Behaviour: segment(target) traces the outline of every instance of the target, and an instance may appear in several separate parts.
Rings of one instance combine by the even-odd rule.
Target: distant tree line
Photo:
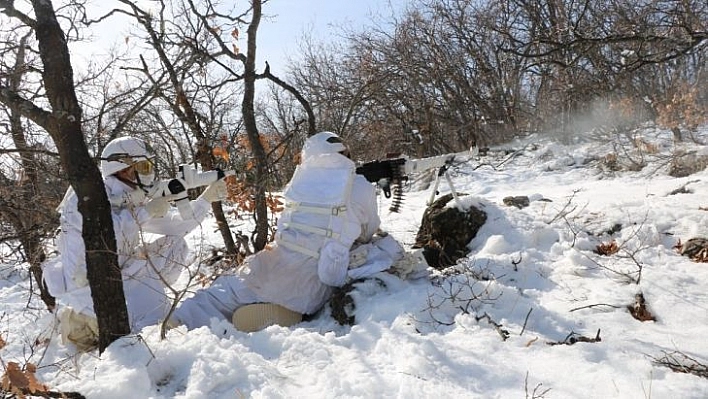
[[[649,120],[674,131],[677,139],[706,120],[708,97],[708,2],[697,0],[650,0],[637,2],[632,0],[422,0],[412,2],[407,11],[395,21],[386,21],[364,31],[351,33],[335,48],[310,46],[304,50],[302,61],[293,68],[294,85],[309,99],[318,117],[318,124],[361,141],[360,151],[368,157],[381,156],[383,152],[413,150],[404,146],[417,143],[407,132],[417,130],[423,134],[423,154],[428,155],[463,148],[474,143],[485,145],[503,142],[518,134],[543,131],[570,133],[597,125],[622,131]]]

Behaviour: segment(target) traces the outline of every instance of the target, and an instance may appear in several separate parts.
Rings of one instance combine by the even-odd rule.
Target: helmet
[[[339,136],[331,132],[320,132],[308,138],[304,143],[302,156],[304,160],[309,157],[315,156],[323,154],[340,153],[348,151],[347,147],[344,144]]]
[[[101,154],[101,173],[104,178],[132,166],[141,161],[151,161],[155,156],[148,144],[144,141],[140,139],[132,137],[122,137],[110,141],[103,150]],[[147,174],[138,174],[139,181],[145,184],[150,184],[154,179],[154,171],[150,168]]]

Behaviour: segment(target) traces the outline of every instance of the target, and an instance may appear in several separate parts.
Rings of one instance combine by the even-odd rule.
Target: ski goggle
[[[131,165],[138,174],[143,175],[148,175],[152,173],[154,169],[154,165],[152,161],[148,159],[146,160],[142,160],[131,164]]]
[[[137,161],[127,153],[120,153],[116,154],[113,154],[104,159],[107,161],[112,162],[120,162],[125,164],[133,168],[138,174],[145,175],[151,174],[153,171],[155,166],[152,160],[141,156],[142,160]]]
[[[326,142],[333,144],[338,143],[342,144],[344,146],[344,150],[338,152],[348,158],[350,158],[350,153],[348,149],[344,144],[342,140],[337,136],[331,136],[326,139]]]

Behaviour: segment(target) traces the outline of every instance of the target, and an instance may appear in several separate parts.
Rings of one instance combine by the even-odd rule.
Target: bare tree
[[[256,112],[256,81],[263,79],[267,79],[292,94],[298,101],[308,115],[309,132],[315,132],[315,120],[307,100],[295,88],[271,73],[267,62],[264,73],[260,74],[256,70],[257,50],[257,34],[263,12],[262,8],[267,1],[251,0],[249,9],[236,16],[218,11],[217,5],[211,1],[203,1],[200,6],[193,0],[187,0],[191,12],[205,27],[205,31],[217,45],[215,50],[199,46],[202,42],[191,42],[194,52],[209,58],[233,79],[241,81],[243,92],[241,111],[244,127],[253,159],[253,180],[251,186],[251,194],[254,199],[255,228],[253,242],[255,250],[263,249],[272,236],[268,216],[268,195],[272,166],[271,156],[278,153],[268,152],[265,147],[264,138],[260,132]],[[246,49],[244,53],[237,45],[229,46],[226,38],[234,39],[240,36],[239,27],[246,26]],[[239,72],[228,63],[234,61],[242,68]]]
[[[472,145],[502,141],[512,132],[517,131],[518,109],[522,103],[520,93],[522,63],[517,63],[518,59],[501,53],[498,46],[499,38],[486,34],[478,21],[489,18],[489,9],[473,7],[479,2],[451,1],[430,1],[421,3],[390,24],[374,25],[361,32],[348,34],[346,43],[328,48],[308,44],[303,63],[293,72],[299,87],[311,97],[317,113],[324,115],[323,120],[352,141],[376,142],[376,146],[359,149],[369,157],[378,157],[391,152],[405,152],[423,156],[458,150]]]
[[[40,297],[50,311],[55,308],[55,300],[49,292],[42,278],[42,263],[47,257],[41,240],[53,231],[58,224],[58,220],[51,210],[56,207],[62,195],[58,189],[64,186],[57,179],[58,173],[48,172],[43,166],[47,164],[40,161],[42,157],[34,143],[30,142],[29,126],[23,125],[21,114],[16,110],[6,108],[6,115],[11,139],[17,152],[7,152],[5,158],[9,160],[0,170],[0,179],[2,183],[0,190],[0,221],[10,227],[0,237],[0,242],[19,241],[19,249],[22,254],[22,260],[28,263],[40,293]],[[31,63],[27,59],[27,42],[32,34],[29,30],[21,36],[15,45],[7,49],[14,53],[14,65],[5,66],[7,73],[7,86],[15,92],[21,92],[23,77]],[[16,172],[14,176],[7,176],[5,171]]]
[[[41,127],[51,136],[59,154],[63,168],[72,187],[79,199],[78,208],[83,218],[82,233],[86,249],[87,275],[99,326],[99,352],[103,351],[111,342],[130,332],[120,270],[117,263],[116,246],[110,207],[100,173],[89,153],[82,131],[82,110],[76,95],[71,61],[67,44],[67,38],[58,21],[57,15],[51,2],[36,0],[31,1],[34,18],[16,9],[12,1],[0,0],[0,10],[7,16],[34,32],[41,61],[41,81],[44,94],[51,111],[42,108],[42,102],[29,100],[4,83],[0,83],[0,103]]]
[[[708,5],[700,1],[687,1],[653,0],[639,4],[628,0],[617,0],[602,2],[586,0],[578,2],[561,0],[551,2],[532,0],[513,0],[502,2],[504,8],[514,11],[515,19],[514,25],[498,25],[493,29],[508,39],[503,48],[505,52],[533,60],[544,79],[539,86],[537,104],[552,104],[551,114],[559,105],[568,113],[587,108],[590,103],[601,96],[619,98],[636,98],[635,105],[661,103],[667,96],[666,85],[661,80],[685,71],[695,75],[696,65],[690,66],[682,61],[702,53],[708,44]],[[563,104],[557,104],[554,99],[561,97]],[[562,127],[567,119],[559,121]],[[672,70],[668,75],[666,67]]]
[[[628,0],[576,1],[505,0],[500,2],[465,0],[420,0],[413,3],[400,17],[350,33],[337,45],[329,48],[306,43],[302,62],[295,67],[293,74],[297,87],[308,95],[322,125],[341,133],[366,136],[366,143],[375,142],[377,149],[390,148],[411,152],[412,141],[400,131],[417,130],[424,139],[423,154],[439,153],[476,143],[481,145],[508,140],[511,135],[543,129],[556,129],[562,132],[577,131],[579,117],[583,116],[584,128],[592,127],[590,117],[599,117],[601,124],[613,123],[615,129],[628,130],[647,120],[653,120],[672,129],[679,139],[680,129],[689,130],[697,124],[692,116],[705,114],[706,48],[708,44],[708,4],[695,0],[683,1],[653,0],[639,4]]]
[[[245,159],[250,166],[242,172],[247,176],[248,187],[240,186],[250,192],[249,200],[254,204],[252,211],[256,223],[252,239],[254,249],[259,250],[272,238],[268,214],[268,192],[272,191],[274,164],[281,156],[283,146],[290,142],[268,144],[275,136],[264,137],[259,131],[255,92],[256,82],[261,79],[273,82],[295,98],[307,114],[308,132],[315,132],[315,118],[307,100],[291,86],[271,72],[267,63],[263,74],[256,71],[257,32],[262,12],[262,1],[252,1],[246,10],[236,12],[233,6],[206,0],[157,1],[148,9],[134,1],[119,0],[125,8],[116,8],[88,23],[98,23],[115,14],[127,15],[139,22],[141,34],[154,52],[141,53],[126,69],[143,74],[166,110],[175,116],[178,123],[166,121],[159,111],[147,110],[150,119],[158,120],[161,126],[172,127],[170,135],[182,135],[182,142],[194,146],[193,159],[198,160],[204,169],[239,164],[230,159]],[[220,204],[212,204],[228,253],[233,253],[236,247]],[[239,147],[229,147],[229,158],[215,156],[216,150],[242,141],[237,137],[245,133],[248,145]],[[246,27],[247,48],[243,52],[237,45],[242,27]],[[242,95],[240,103],[236,100],[236,93]],[[238,149],[248,153],[234,153]]]

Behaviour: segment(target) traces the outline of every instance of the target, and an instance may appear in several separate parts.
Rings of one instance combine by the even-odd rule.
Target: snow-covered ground
[[[660,152],[643,155],[649,164],[640,171],[611,171],[602,165],[618,142],[636,160],[641,159],[635,148],[614,137],[567,140],[574,144],[559,144],[539,135],[506,145],[491,151],[450,172],[463,206],[473,204],[486,212],[489,219],[469,245],[472,253],[455,267],[462,273],[434,273],[431,279],[404,281],[384,272],[379,278],[386,284],[361,284],[355,293],[357,325],[340,327],[327,311],[291,328],[273,326],[255,333],[238,332],[227,322],[214,322],[211,327],[188,331],[182,327],[169,331],[165,340],[160,340],[158,327],[146,327],[139,336],[126,337],[112,344],[99,358],[96,353],[76,355],[56,337],[54,317],[45,310],[37,295],[29,297],[29,280],[26,268],[6,264],[0,267],[0,335],[7,345],[0,350],[1,363],[38,364],[36,376],[53,390],[79,392],[88,398],[641,398],[708,398],[708,378],[673,371],[666,365],[676,361],[688,367],[708,367],[708,266],[677,254],[676,243],[708,235],[708,170],[678,179],[667,175],[668,156],[675,150],[668,132],[647,129],[642,136]],[[382,226],[408,247],[413,243],[431,189],[412,183],[400,213],[389,213],[387,199],[381,199]],[[221,244],[211,219],[190,241],[196,251]],[[632,317],[627,308],[641,292],[656,321],[641,322]],[[530,197],[530,206],[520,209],[502,204],[506,196]],[[612,256],[597,255],[595,249],[614,240],[620,251]],[[706,153],[704,147],[687,143],[686,149]],[[450,191],[444,179],[439,186],[442,194]],[[708,141],[706,129],[697,138]],[[620,162],[630,159],[621,151]]]

